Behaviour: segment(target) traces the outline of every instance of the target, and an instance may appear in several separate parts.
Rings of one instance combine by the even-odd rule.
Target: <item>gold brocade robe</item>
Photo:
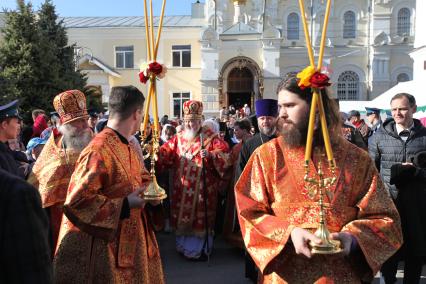
[[[325,195],[326,215],[327,224],[330,232],[348,232],[356,238],[359,247],[358,254],[363,261],[356,260],[352,253],[346,257],[334,255],[315,255],[310,259],[295,253],[290,236],[292,229],[297,226],[314,232],[319,222],[319,213],[318,196],[313,200],[309,197],[304,180],[304,147],[291,148],[279,137],[259,147],[251,157],[235,187],[237,208],[243,237],[248,251],[261,271],[264,283],[360,283],[361,279],[371,278],[385,261],[400,247],[402,240],[399,216],[389,194],[386,190],[372,161],[364,150],[358,148],[340,137],[337,144],[333,145],[335,153],[337,182],[330,188],[331,194]],[[322,161],[325,177],[331,176],[326,158],[322,156]],[[311,176],[317,176],[317,170],[311,160],[309,167]]]
[[[229,168],[229,148],[227,143],[214,134],[207,128],[202,128],[204,141],[202,146],[209,151],[210,156],[202,161],[200,154],[201,146],[200,136],[198,136],[192,141],[188,141],[180,134],[175,136],[160,148],[160,152],[159,159],[157,163],[158,172],[161,172],[168,168],[175,168],[173,190],[171,200],[171,224],[176,230],[176,235],[204,237],[206,232],[205,221],[205,211],[204,196],[207,195],[207,218],[209,233],[213,230],[215,222],[218,195],[219,183]]]
[[[80,154],[80,151],[69,149],[65,149],[62,145],[62,136],[57,137],[52,133],[50,137],[33,167],[28,182],[38,189],[41,197],[43,208],[49,208],[51,231],[52,229],[53,246],[56,246],[60,226],[63,213],[63,205],[65,201],[68,187],[70,179],[75,167],[75,164]]]
[[[157,241],[144,209],[130,209],[130,218],[120,219],[124,198],[139,188],[145,187],[149,181],[149,176],[137,155],[136,151],[129,145],[122,142],[119,137],[112,129],[106,128],[94,138],[81,154],[77,162],[75,171],[71,179],[64,208],[64,215],[54,261],[54,275],[56,283],[164,283],[163,271]]]

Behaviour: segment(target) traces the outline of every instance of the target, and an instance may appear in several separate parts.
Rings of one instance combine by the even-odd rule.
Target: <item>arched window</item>
[[[355,38],[356,36],[356,17],[354,12],[352,11],[348,11],[344,13],[344,17],[343,34],[343,38]]]
[[[287,39],[290,40],[299,40],[299,17],[297,13],[292,13],[288,15],[287,20]]]
[[[338,84],[337,89],[338,99],[343,100],[357,100],[359,97],[359,75],[352,71],[344,71],[338,78]]]
[[[400,36],[406,36],[410,34],[410,18],[411,14],[409,9],[407,8],[403,8],[398,11],[397,22],[397,34]]]
[[[405,73],[400,73],[397,77],[397,83],[401,82],[405,82],[410,80],[409,75]]]

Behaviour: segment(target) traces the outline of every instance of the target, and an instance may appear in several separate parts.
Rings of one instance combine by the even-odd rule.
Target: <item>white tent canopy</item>
[[[373,107],[383,109],[390,109],[390,101],[393,96],[399,93],[408,93],[412,95],[416,98],[417,105],[419,108],[426,109],[426,96],[425,92],[421,86],[414,81],[408,81],[399,83],[395,86],[376,98],[371,101],[340,101],[340,111],[344,112],[348,112],[352,110],[357,110],[361,112],[365,112],[365,107]],[[414,116],[417,118],[426,117],[426,111],[420,109]]]

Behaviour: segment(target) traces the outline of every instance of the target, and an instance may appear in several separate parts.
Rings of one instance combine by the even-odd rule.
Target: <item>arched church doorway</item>
[[[218,81],[219,100],[220,108],[227,107],[232,104],[237,107],[240,108],[247,104],[249,105],[253,114],[254,110],[254,103],[257,99],[261,99],[263,96],[263,75],[259,66],[255,61],[250,58],[243,56],[239,56],[230,59],[223,65],[219,74]]]
[[[254,77],[252,73],[249,69],[245,67],[246,68],[235,68],[231,70],[228,76],[228,93],[227,91],[228,99],[228,106],[233,105],[237,109],[241,109],[246,103],[253,111],[253,95],[254,93],[253,89],[254,81]]]

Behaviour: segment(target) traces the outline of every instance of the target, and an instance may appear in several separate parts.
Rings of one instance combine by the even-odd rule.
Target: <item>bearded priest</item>
[[[32,169],[32,171],[27,181],[39,190],[42,201],[42,206],[46,209],[50,218],[51,244],[53,252],[56,245],[63,212],[62,208],[66,198],[67,190],[70,179],[75,167],[76,161],[82,150],[88,145],[94,135],[87,122],[88,115],[86,107],[86,99],[84,94],[78,90],[70,90],[59,94],[54,99],[53,105],[60,117],[59,133],[52,131],[48,140]]]
[[[229,158],[229,146],[208,128],[201,128],[202,122],[203,104],[199,101],[191,100],[185,102],[183,106],[184,118],[184,132],[175,136],[161,147],[159,161],[157,165],[160,172],[167,168],[174,168],[175,170],[171,203],[171,222],[176,234],[176,247],[178,252],[188,259],[194,259],[203,260],[207,259],[211,251],[213,243],[213,230],[215,223],[216,210],[218,194],[218,185],[226,170],[230,167]]]
[[[326,222],[331,233],[331,238],[341,240],[342,252],[332,255],[319,255],[311,253],[310,242],[317,243],[321,241],[314,233],[319,224],[320,215],[318,194],[313,195],[307,190],[305,180],[304,156],[312,94],[310,88],[300,89],[296,77],[289,77],[281,82],[278,87],[279,124],[280,136],[257,148],[249,160],[235,187],[237,209],[242,233],[246,247],[261,272],[261,283],[357,283],[366,282],[370,283],[382,264],[401,246],[402,238],[399,215],[372,161],[366,152],[347,141],[341,136],[339,115],[333,101],[328,95],[325,89],[321,90],[328,128],[337,166],[335,173],[337,180],[324,196]],[[315,131],[313,145],[314,149],[309,164],[310,175],[318,178],[318,163],[321,162],[325,177],[333,177],[323,150],[321,128],[317,125]]]

